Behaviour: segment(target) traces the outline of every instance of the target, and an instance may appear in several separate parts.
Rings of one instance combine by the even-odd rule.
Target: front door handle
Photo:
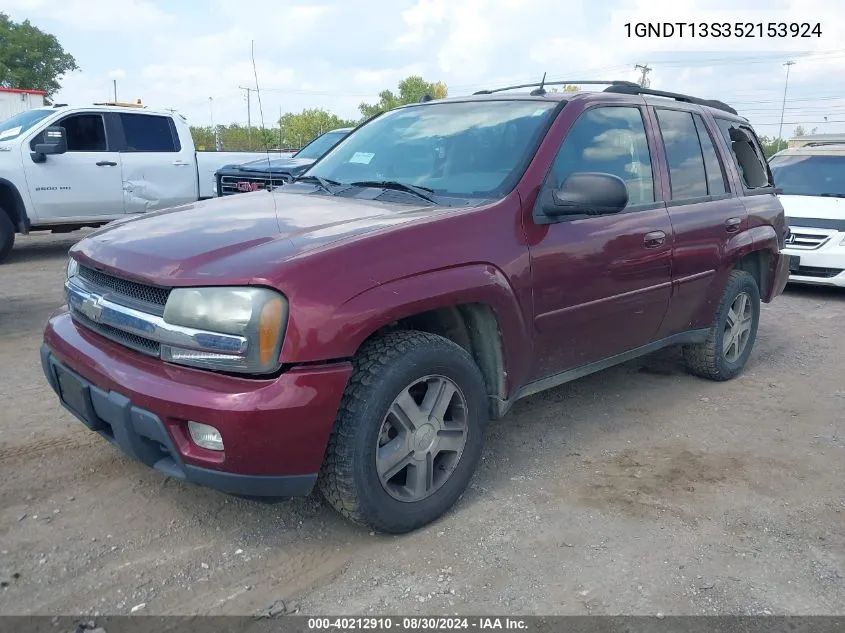
[[[644,237],[644,243],[647,248],[656,248],[662,246],[665,242],[666,234],[662,231],[653,231],[648,233]]]
[[[98,166],[117,166],[117,163],[113,161],[99,161],[95,164]]]
[[[732,233],[737,232],[741,225],[741,218],[737,217],[726,219],[725,223],[725,227],[727,232]]]
[[[183,161],[174,161],[173,164],[175,166],[189,166],[190,163]]]

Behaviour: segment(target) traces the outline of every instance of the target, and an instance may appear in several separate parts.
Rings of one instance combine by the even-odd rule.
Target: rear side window
[[[720,195],[728,192],[720,160],[717,153],[711,137],[706,127],[702,118],[698,115],[693,115],[700,142],[705,165],[709,195]]]
[[[551,173],[558,187],[574,172],[601,172],[618,176],[625,182],[629,196],[629,206],[655,202],[651,159],[643,119],[639,108],[628,106],[604,106],[588,110],[580,116],[569,131],[556,157]]]
[[[671,190],[671,196],[673,200],[703,197],[708,196],[708,186],[703,155],[692,113],[658,108],[656,110],[659,125],[665,148],[669,170]]]
[[[125,140],[125,152],[177,152],[181,150],[170,119],[166,117],[153,115],[120,113],[120,117],[124,132]]]
[[[771,175],[761,147],[750,127],[737,122],[724,119],[716,118],[717,124],[728,146],[731,150],[733,158],[744,184],[747,189],[755,189],[773,186]]]

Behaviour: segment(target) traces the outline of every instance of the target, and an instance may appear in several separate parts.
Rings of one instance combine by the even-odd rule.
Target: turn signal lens
[[[273,298],[265,303],[260,313],[259,326],[259,358],[262,366],[269,366],[273,360],[273,356],[277,349],[277,345],[282,332],[282,325],[283,308],[281,300],[277,298]]]

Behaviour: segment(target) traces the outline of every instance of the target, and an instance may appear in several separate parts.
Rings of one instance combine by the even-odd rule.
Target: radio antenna
[[[545,80],[546,76],[546,72],[544,72],[543,77],[540,83],[539,87],[538,87],[530,92],[530,95],[535,96],[540,96],[546,94],[546,91],[544,87]]]
[[[275,194],[273,191],[273,179],[269,147],[267,143],[267,138],[263,114],[263,109],[254,52],[254,40],[251,40],[251,59],[254,75],[255,87],[259,108],[259,113],[261,125],[262,139],[265,146],[266,158],[267,156],[268,175],[270,180],[269,193],[273,196],[274,209],[277,213],[277,206]],[[277,223],[278,225],[278,216]]]

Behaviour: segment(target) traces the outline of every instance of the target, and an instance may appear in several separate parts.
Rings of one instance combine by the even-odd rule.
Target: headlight
[[[270,289],[253,287],[206,287],[202,288],[176,288],[171,291],[162,317],[167,323],[197,330],[242,336],[247,339],[247,348],[244,354],[233,354],[222,348],[219,352],[189,350],[169,345],[161,345],[161,357],[164,361],[210,369],[259,374],[275,371],[279,365],[278,360],[288,316],[287,300],[280,294]]]
[[[70,256],[66,266],[66,278],[69,279],[77,275],[78,269],[78,262]]]

